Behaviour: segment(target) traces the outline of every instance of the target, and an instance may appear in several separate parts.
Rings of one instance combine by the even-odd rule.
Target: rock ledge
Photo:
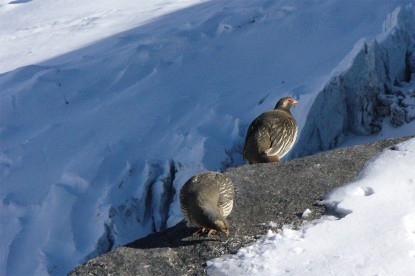
[[[191,236],[196,228],[189,228],[182,222],[163,232],[155,233],[114,250],[89,261],[85,264],[72,271],[69,275],[200,275],[207,274],[204,267],[207,260],[218,257],[224,254],[234,254],[240,248],[247,245],[271,229],[270,222],[279,227],[287,223],[295,226],[305,222],[301,215],[307,208],[313,211],[307,219],[314,219],[319,217],[325,212],[324,208],[316,204],[327,192],[354,180],[368,160],[379,154],[383,150],[410,138],[404,137],[385,140],[369,144],[333,150],[298,159],[292,160],[279,164],[266,164],[246,165],[234,168],[230,168],[224,172],[234,180],[236,195],[234,210],[229,217],[231,226],[229,238]]]

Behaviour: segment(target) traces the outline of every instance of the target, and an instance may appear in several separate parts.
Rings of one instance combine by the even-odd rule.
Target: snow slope
[[[241,249],[234,255],[208,261],[208,275],[412,275],[415,270],[415,189],[415,138],[385,151],[367,165],[357,181],[335,190],[322,201],[334,215],[306,224],[298,229],[293,229],[288,226],[276,232],[270,230],[267,235],[248,247]]]
[[[0,46],[2,50],[0,54],[0,73],[7,72],[20,67],[31,64],[36,64],[84,47],[103,39],[135,27],[144,25],[161,16],[192,5],[207,2],[202,0],[159,0],[129,1],[125,0],[111,1],[82,1],[74,0],[68,1],[58,0],[54,1],[50,0],[37,1],[29,0],[0,0]],[[69,61],[75,57],[70,56]]]
[[[76,0],[0,1],[0,151],[0,275],[63,274],[78,264],[119,245],[175,224],[183,217],[178,209],[177,192],[190,175],[203,170],[218,170],[243,163],[240,153],[247,125],[260,113],[273,107],[281,96],[292,95],[301,101],[294,113],[301,128],[305,125],[307,114],[317,94],[330,78],[332,71],[362,37],[372,37],[381,32],[382,22],[402,1],[195,1],[83,1]]]

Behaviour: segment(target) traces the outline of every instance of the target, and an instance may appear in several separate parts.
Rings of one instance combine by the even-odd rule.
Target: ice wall
[[[311,108],[298,141],[292,153],[292,157],[299,157],[334,148],[340,145],[347,135],[370,135],[380,133],[385,123],[390,123],[394,128],[410,122],[415,119],[415,51],[415,18],[412,4],[404,7],[399,7],[389,15],[384,24],[382,33],[374,39],[358,41],[353,50],[339,65],[333,72],[333,76],[316,98]]]

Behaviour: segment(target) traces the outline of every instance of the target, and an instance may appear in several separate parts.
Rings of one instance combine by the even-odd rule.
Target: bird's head
[[[299,103],[292,97],[282,97],[277,103],[274,109],[282,108],[288,110],[290,110],[291,107]]]
[[[229,235],[229,223],[227,219],[222,215],[218,207],[213,208],[209,205],[204,207],[204,211],[201,218],[200,223],[201,226],[221,232],[227,236]]]
[[[224,218],[222,219],[218,219],[214,221],[215,229],[216,230],[220,232],[221,232],[227,236],[229,236],[229,225],[228,221]]]

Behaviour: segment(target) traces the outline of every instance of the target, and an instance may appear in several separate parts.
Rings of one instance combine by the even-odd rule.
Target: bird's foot
[[[218,231],[213,229],[210,229],[207,234],[209,235],[207,236],[212,235],[217,235],[218,233]]]
[[[193,233],[193,235],[198,235],[196,234],[200,235],[205,234],[209,231],[208,229],[203,227],[199,227],[196,232]]]
[[[216,230],[203,227],[202,227],[198,228],[198,230],[194,233],[192,234],[194,235],[198,234],[199,235],[214,235],[218,234],[218,231]]]

